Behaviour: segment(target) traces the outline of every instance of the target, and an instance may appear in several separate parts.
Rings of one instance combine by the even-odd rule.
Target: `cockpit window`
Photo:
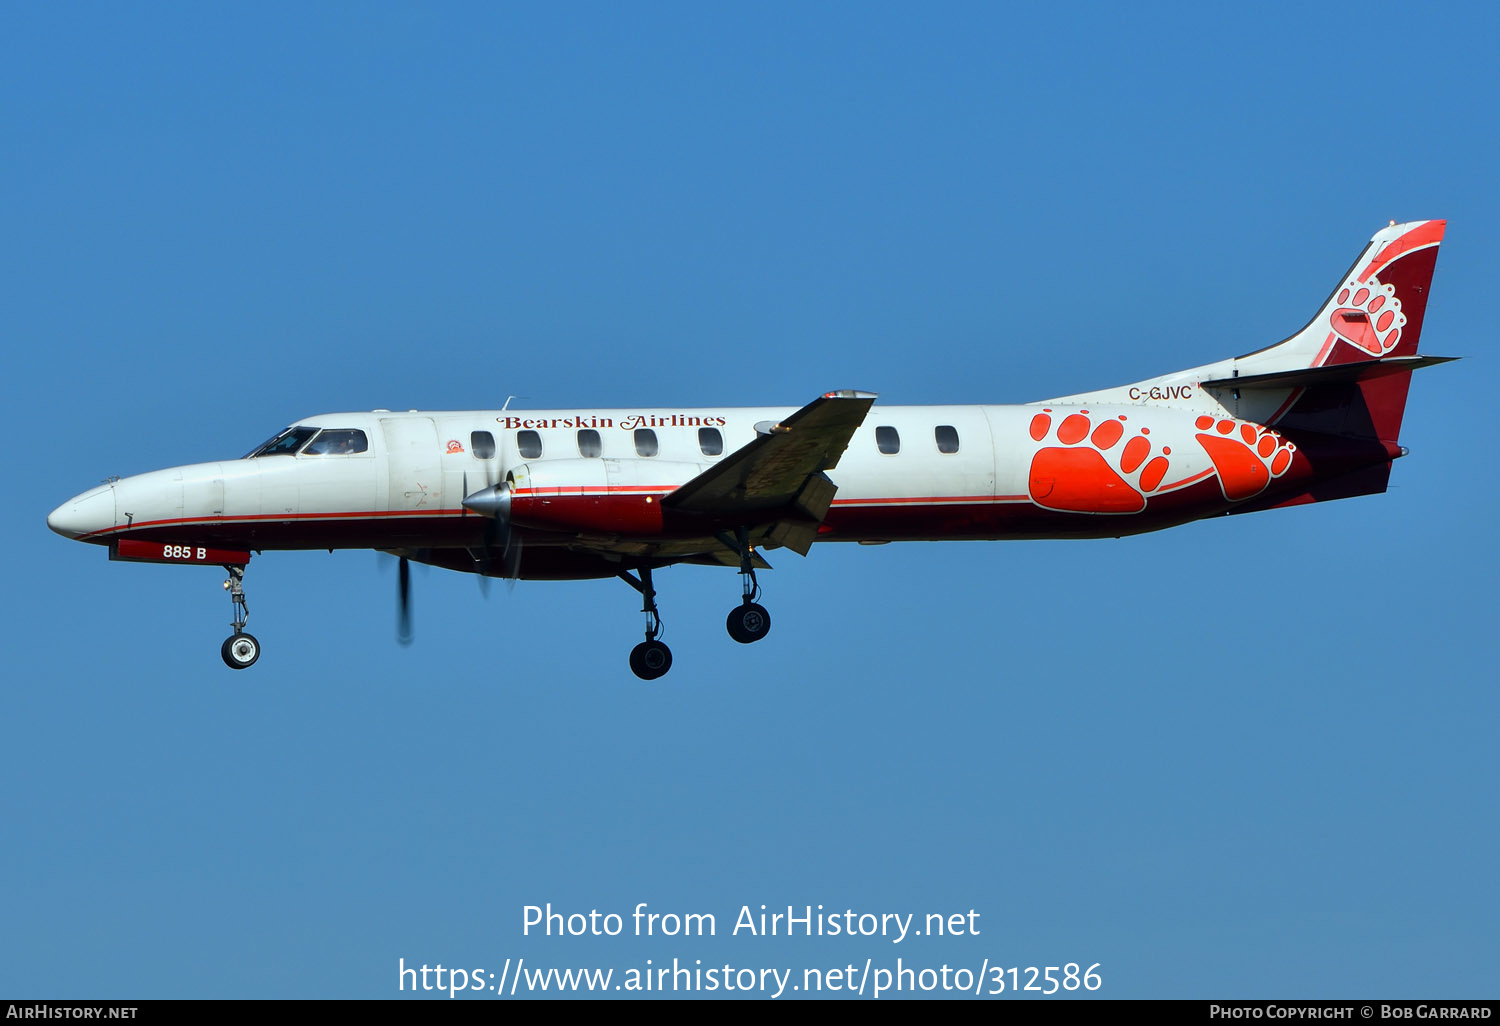
[[[330,455],[353,454],[366,452],[368,447],[365,432],[357,429],[325,429],[301,451],[303,455]]]
[[[293,454],[319,431],[316,427],[293,426],[286,429],[246,455],[245,459],[272,455]]]

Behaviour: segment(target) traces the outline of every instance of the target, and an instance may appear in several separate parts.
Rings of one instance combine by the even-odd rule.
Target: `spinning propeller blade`
[[[509,516],[511,497],[509,483],[488,486],[467,496],[462,501],[464,508],[489,518],[484,535],[484,554],[480,571],[488,576],[504,576],[513,583],[519,574],[522,545],[519,533],[513,530]]]
[[[409,560],[404,556],[399,559],[398,576],[398,606],[397,639],[402,646],[409,646],[413,639],[411,609],[410,576]]]

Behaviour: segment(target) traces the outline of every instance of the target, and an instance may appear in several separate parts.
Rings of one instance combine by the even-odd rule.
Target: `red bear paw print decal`
[[[1201,415],[1194,422],[1200,433],[1195,436],[1213,463],[1225,498],[1231,501],[1238,501],[1252,497],[1265,489],[1273,478],[1281,476],[1291,465],[1297,447],[1272,430],[1253,424]]]
[[[1095,427],[1087,409],[1063,417],[1054,427],[1053,410],[1045,409],[1032,418],[1029,431],[1034,441],[1050,440],[1056,443],[1039,449],[1032,458],[1028,479],[1028,495],[1038,506],[1059,511],[1094,513],[1136,513],[1146,509],[1146,496],[1160,488],[1169,467],[1170,447],[1164,447],[1155,455],[1147,427],[1119,446],[1126,432],[1125,416],[1104,420]]]
[[[1348,281],[1335,297],[1338,307],[1331,315],[1331,325],[1337,336],[1373,356],[1383,356],[1396,347],[1406,321],[1393,285],[1382,285],[1373,275],[1368,282]]]

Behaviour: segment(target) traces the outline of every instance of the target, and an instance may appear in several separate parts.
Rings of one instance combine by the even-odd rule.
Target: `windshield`
[[[328,429],[322,431],[315,440],[307,445],[302,451],[301,455],[338,455],[364,453],[368,447],[365,432],[357,429]]]
[[[246,459],[272,455],[293,454],[317,432],[318,428],[295,426],[286,429],[246,455]]]

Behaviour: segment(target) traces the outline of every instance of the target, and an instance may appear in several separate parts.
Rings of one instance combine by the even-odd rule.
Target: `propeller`
[[[476,558],[477,569],[483,576],[504,576],[512,587],[519,574],[522,546],[520,533],[514,531],[510,520],[511,490],[509,482],[487,486],[467,496],[461,502],[465,508],[489,519],[484,534],[484,549],[482,558]],[[465,476],[464,487],[467,492],[467,481]],[[498,561],[499,574],[495,573]]]
[[[504,576],[512,589],[519,574],[522,546],[520,534],[512,529],[509,514],[511,499],[510,483],[491,484],[469,495],[466,471],[463,476],[463,490],[466,496],[461,503],[466,509],[487,518],[483,538],[483,553],[474,557],[481,591],[488,597],[489,577]],[[403,555],[398,557],[397,641],[404,646],[409,646],[413,639],[410,559]]]
[[[508,590],[513,590],[519,577],[523,544],[520,532],[511,531],[502,555],[502,563]]]
[[[409,646],[413,639],[411,608],[410,567],[408,558],[404,556],[399,558],[398,575],[398,600],[397,641],[404,646]]]
[[[397,641],[404,646],[410,645],[413,640],[410,559],[398,550],[379,550],[378,554],[383,572],[393,559],[398,565],[397,600]]]

